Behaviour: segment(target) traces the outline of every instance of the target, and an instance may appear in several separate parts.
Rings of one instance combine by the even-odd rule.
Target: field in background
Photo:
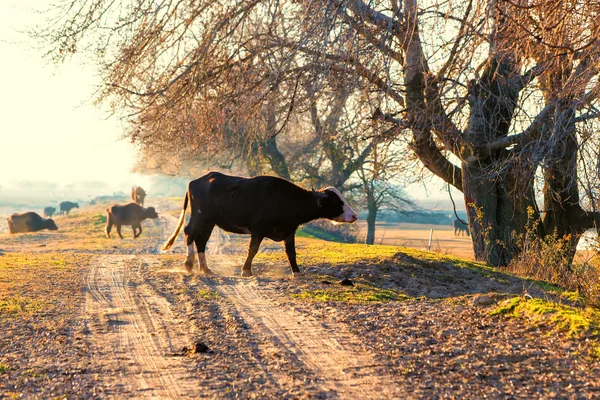
[[[81,209],[74,209],[69,217],[61,216],[54,217],[59,227],[59,232],[42,231],[38,234],[19,235],[15,236],[7,234],[6,217],[14,212],[34,211],[42,215],[44,205],[52,205],[58,208],[58,204],[42,200],[20,199],[16,202],[0,204],[0,236],[4,236],[0,241],[5,249],[10,248],[14,251],[28,241],[24,238],[31,236],[44,247],[49,244],[50,248],[38,249],[45,251],[72,248],[71,240],[77,240],[79,250],[101,250],[104,245],[105,210],[108,205],[116,203],[126,203],[129,199],[121,201],[102,202],[92,206],[87,203],[80,202]],[[433,230],[431,251],[474,260],[471,238],[463,235],[455,236],[452,226],[427,224],[378,222],[375,235],[375,244],[407,247],[422,250],[427,250],[431,228]],[[168,214],[172,217],[178,218],[183,197],[150,197],[146,206],[156,206],[159,215]],[[588,249],[595,244],[593,233],[589,232],[585,235],[587,239],[580,242],[578,256],[579,260],[587,260],[595,255],[595,251]],[[147,246],[152,247],[152,237],[159,235],[158,222],[145,222],[144,227],[145,233],[140,239],[147,242]],[[363,244],[367,229],[365,220],[358,220],[358,242]],[[130,228],[126,226],[123,230],[125,237],[129,238],[131,234]],[[266,240],[272,246],[279,247],[276,243]],[[239,238],[244,241],[249,240],[246,235]],[[77,238],[71,236],[78,231]],[[48,241],[51,236],[54,240]]]
[[[465,258],[473,259],[473,248],[470,237],[464,236],[454,236],[454,232],[452,226],[440,225],[434,225],[407,223],[377,223],[375,235],[375,244],[390,245],[408,247],[418,249],[427,249],[429,240],[430,230],[433,229],[431,251],[439,252],[445,254],[451,254]],[[366,222],[359,221],[360,232],[359,233],[359,241],[363,243],[367,230]]]

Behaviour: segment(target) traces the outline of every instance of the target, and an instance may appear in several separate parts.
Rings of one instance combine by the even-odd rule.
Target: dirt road
[[[395,390],[392,377],[387,375],[372,375],[372,369],[376,362],[356,337],[350,334],[344,326],[329,327],[306,314],[298,312],[289,304],[277,301],[277,296],[271,282],[267,280],[262,280],[232,277],[234,270],[222,260],[212,267],[220,277],[204,278],[204,282],[219,293],[223,298],[232,302],[246,323],[266,339],[261,345],[265,353],[278,354],[283,353],[285,357],[296,362],[302,370],[307,370],[309,375],[316,377],[322,390],[333,395],[351,398],[392,398]],[[289,381],[289,376],[278,376],[279,381]]]
[[[292,279],[280,244],[266,241],[254,265],[255,278],[240,278],[240,268],[244,260],[248,239],[215,231],[208,245],[207,261],[217,276],[186,274],[183,268],[186,248],[180,238],[170,254],[160,254],[160,245],[173,229],[176,217],[162,210],[160,220],[146,225],[141,239],[104,239],[100,219],[93,213],[61,219],[62,232],[3,237],[5,250],[0,260],[0,398],[205,398],[349,399],[440,398],[597,398],[600,391],[600,364],[594,355],[595,337],[567,338],[550,324],[491,314],[491,307],[474,306],[474,299],[482,294],[504,297],[547,296],[542,289],[522,279],[473,265],[462,266],[435,254],[411,254],[384,246],[368,246],[299,241],[299,256],[304,276]],[[356,285],[350,288],[339,285],[342,278],[351,278]]]
[[[224,394],[202,390],[190,368],[189,361],[174,356],[193,341],[189,334],[194,331],[188,319],[178,317],[183,313],[182,304],[174,304],[153,289],[143,276],[149,266],[157,267],[157,261],[149,255],[117,255],[101,255],[91,265],[87,278],[85,312],[85,323],[92,346],[103,363],[103,380],[106,384],[104,393],[111,397],[175,398],[219,397]],[[290,305],[278,302],[276,287],[278,279],[239,278],[238,254],[227,254],[222,251],[221,235],[217,232],[209,245],[211,262],[216,277],[193,277],[220,295],[220,303],[232,304],[239,323],[247,327],[253,336],[260,338],[257,351],[261,354],[260,358],[274,357],[288,364],[281,371],[267,371],[276,391],[307,376],[316,384],[319,392],[333,398],[340,397],[379,399],[393,398],[394,388],[392,376],[372,376],[376,362],[361,345],[359,340],[342,327],[328,327],[307,315],[297,312]],[[163,272],[184,278],[183,272],[177,267]],[[282,277],[287,273],[287,268],[271,272]],[[257,362],[251,368],[266,368],[268,364]],[[303,372],[298,376],[289,376],[290,369]]]
[[[168,301],[154,292],[140,279],[135,256],[108,255],[97,258],[91,266],[87,281],[85,307],[85,320],[86,332],[99,357],[106,363],[115,368],[106,368],[112,382],[107,391],[106,395],[154,398],[196,398],[199,394],[198,385],[194,383],[184,364],[173,355],[187,344],[187,333],[184,324],[174,316]],[[106,374],[103,379],[108,381]]]

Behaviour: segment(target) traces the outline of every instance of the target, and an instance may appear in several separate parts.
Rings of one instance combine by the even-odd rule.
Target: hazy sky
[[[37,0],[0,0],[0,88],[0,185],[4,187],[10,186],[12,182],[23,180],[52,181],[62,184],[82,180],[102,180],[117,186],[140,183],[146,179],[130,173],[135,157],[134,147],[125,140],[120,140],[123,130],[120,121],[97,108],[90,102],[94,85],[98,83],[94,68],[77,62],[55,66],[45,59],[33,47],[26,35],[21,32],[41,19],[29,9],[46,5],[51,1]]]
[[[74,181],[99,180],[107,182],[114,188],[122,188],[136,184],[147,185],[149,178],[129,173],[135,161],[135,148],[126,140],[120,140],[124,130],[120,121],[94,106],[91,102],[94,88],[99,82],[94,67],[75,60],[67,64],[55,65],[43,58],[41,53],[33,49],[35,44],[22,32],[37,23],[43,22],[43,18],[31,9],[42,9],[52,1],[42,0],[0,0],[0,88],[0,187],[10,187],[12,183],[24,180],[35,181],[50,181],[63,185]],[[427,207],[449,202],[445,185],[438,179],[438,184],[428,184],[428,191],[423,190],[423,185],[412,185],[408,188],[413,198],[427,198]],[[461,208],[462,195],[455,191],[454,197]]]

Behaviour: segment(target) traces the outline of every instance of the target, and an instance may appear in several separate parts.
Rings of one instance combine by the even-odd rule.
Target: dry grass
[[[432,225],[405,223],[397,223],[391,224],[381,223],[377,223],[375,234],[375,244],[400,246],[418,249],[426,249],[428,246],[430,231],[433,228],[432,245],[431,250],[440,253],[453,255],[465,258],[474,259],[472,243],[470,237],[464,236],[455,236],[452,226],[440,225]],[[359,221],[360,233],[358,237],[364,239],[366,232],[366,223]]]
[[[130,252],[141,247],[148,249],[154,248],[161,238],[161,226],[158,220],[147,220],[142,222],[143,232],[139,238],[134,240],[131,228],[127,226],[122,227],[123,240],[119,239],[114,226],[109,239],[105,234],[106,216],[106,205],[96,205],[72,212],[70,216],[60,216],[53,218],[59,228],[58,232],[45,230],[38,232],[12,235],[7,232],[0,233],[0,240],[2,244],[2,249],[12,251],[43,252],[55,251],[66,252]]]
[[[574,294],[570,300],[572,301],[600,307],[600,270],[596,257],[576,257],[573,263],[569,264],[568,240],[552,235],[540,239],[533,235],[526,235],[523,239],[523,246],[525,250],[511,262],[507,269],[512,273],[528,278],[546,282],[559,287],[564,291],[568,291]]]
[[[73,283],[80,282],[85,267],[89,261],[90,256],[77,254],[54,254],[6,253],[0,257],[0,316],[11,317],[41,317],[52,313],[59,309],[64,309],[72,307],[73,301],[81,297],[81,290],[72,291]]]

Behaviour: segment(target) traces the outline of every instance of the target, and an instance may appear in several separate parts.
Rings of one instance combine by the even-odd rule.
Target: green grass
[[[219,293],[213,290],[201,289],[197,292],[196,296],[202,299],[217,299],[221,297]]]
[[[46,315],[59,307],[71,306],[73,299],[81,293],[72,293],[69,286],[74,280],[80,277],[81,270],[89,261],[89,256],[61,253],[6,253],[0,257],[0,317],[25,317]]]
[[[534,325],[543,324],[548,324],[558,331],[566,333],[568,337],[572,338],[586,336],[592,336],[600,334],[600,310],[591,307],[579,308],[561,304],[551,301],[537,298],[531,299],[527,299],[519,297],[514,297],[501,302],[496,308],[491,311],[491,315],[497,315],[504,314],[513,317],[522,317]]]
[[[304,265],[311,265],[322,264],[337,265],[350,264],[358,262],[374,262],[387,260],[403,248],[395,246],[385,246],[377,245],[369,246],[361,244],[346,244],[331,242],[315,239],[302,239],[298,244],[298,248],[297,255],[299,264]],[[257,255],[255,259],[260,262],[277,261],[285,261],[285,252],[264,252]]]
[[[358,303],[371,302],[380,302],[401,301],[410,299],[410,297],[401,293],[396,291],[383,289],[375,290],[347,289],[325,289],[321,290],[308,291],[298,294],[291,295],[294,297],[301,299],[307,299],[324,302],[332,301]]]
[[[305,231],[305,230],[301,228],[297,230],[296,235],[297,238],[303,238],[318,239],[318,238]]]
[[[16,316],[14,315],[30,315],[44,312],[46,310],[52,307],[52,304],[47,302],[37,300],[23,296],[11,296],[0,299],[0,314]]]
[[[323,230],[310,226],[304,225],[297,231],[297,236],[304,237],[311,237],[333,242],[340,242],[339,238],[332,234]],[[300,233],[302,235],[298,235]]]
[[[8,365],[1,363],[0,364],[0,373],[5,373],[9,371],[10,367]]]
[[[95,214],[97,215],[92,215],[90,218],[90,223],[96,228],[100,227],[105,226],[107,219],[108,218],[104,215],[100,214]]]
[[[402,301],[411,299],[411,297],[397,290],[383,289],[370,284],[367,281],[359,282],[354,281],[354,286],[344,286],[337,284],[333,284],[321,289],[304,291],[304,292],[292,295],[292,297],[306,300],[310,300],[324,302],[331,301],[357,303]],[[329,281],[335,281],[337,278],[325,276],[319,276],[318,279],[325,278]]]

